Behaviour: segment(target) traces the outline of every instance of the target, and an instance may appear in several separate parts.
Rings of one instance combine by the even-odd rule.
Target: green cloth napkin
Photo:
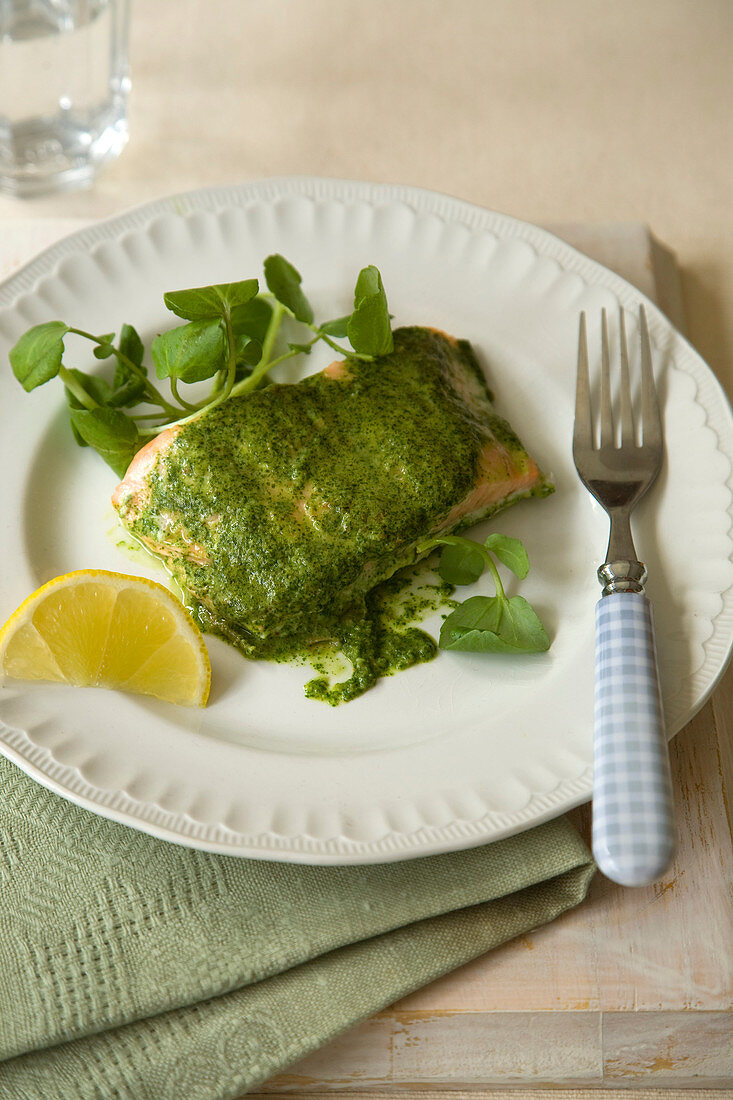
[[[502,841],[461,852],[384,865],[357,867],[306,867],[207,854],[164,842],[95,816],[50,793],[0,757],[0,1095],[5,1100],[102,1100],[222,1100],[239,1096],[357,1022],[443,974],[510,939],[547,922],[582,901],[595,868],[585,844],[562,818]]]

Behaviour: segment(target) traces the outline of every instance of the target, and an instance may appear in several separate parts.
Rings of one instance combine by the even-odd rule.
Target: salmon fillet
[[[232,399],[181,426],[164,431],[138,453],[113,495],[113,504],[127,529],[163,560],[183,589],[192,596],[201,625],[236,640],[292,635],[326,638],[330,621],[360,614],[367,591],[419,557],[419,545],[429,537],[462,529],[523,497],[546,495],[553,490],[506,421],[495,413],[485,378],[469,343],[428,328],[412,327],[395,330],[393,352],[369,362],[348,358],[293,385],[274,384],[250,395]]]

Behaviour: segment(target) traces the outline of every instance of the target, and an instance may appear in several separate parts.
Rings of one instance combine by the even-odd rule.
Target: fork
[[[656,480],[663,458],[663,434],[653,375],[651,346],[644,306],[639,311],[641,354],[641,389],[640,412],[641,443],[637,442],[624,314],[620,311],[619,328],[618,417],[614,417],[607,315],[603,309],[601,324],[600,433],[597,446],[594,437],[585,312],[581,313],[573,449],[574,462],[582,482],[610,516],[610,535],[605,563],[597,570],[603,593],[596,607],[596,638],[592,847],[598,867],[608,878],[625,886],[647,885],[659,878],[669,865],[676,849],[671,778],[659,683],[651,605],[643,592],[648,571],[636,556],[630,525],[631,511]]]

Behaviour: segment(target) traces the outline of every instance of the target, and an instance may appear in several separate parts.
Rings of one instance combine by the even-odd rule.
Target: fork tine
[[[582,311],[580,318],[576,391],[576,398],[573,440],[574,447],[592,447],[592,429],[588,356],[586,322],[586,314]]]
[[[641,366],[642,381],[641,386],[641,405],[643,444],[657,445],[661,443],[662,433],[661,420],[654,381],[650,340],[645,309],[641,304],[640,309]]]
[[[631,396],[630,376],[624,312],[621,308],[619,318],[621,377],[620,403],[621,417],[621,443],[633,443],[635,438]]]
[[[610,356],[607,321],[607,315],[605,307],[602,311],[602,356],[601,379],[601,409],[600,446],[614,445],[614,432],[610,378]]]

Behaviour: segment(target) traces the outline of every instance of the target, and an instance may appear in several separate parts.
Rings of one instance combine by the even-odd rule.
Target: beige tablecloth
[[[733,143],[731,139],[733,4],[726,0],[402,0],[132,0],[130,143],[118,162],[107,167],[92,190],[26,202],[0,197],[0,218],[61,216],[100,217],[164,193],[267,176],[306,174],[409,183],[442,191],[538,223],[624,221],[646,222],[675,251],[682,267],[692,342],[725,383],[733,379],[733,316],[726,304],[733,299]]]

